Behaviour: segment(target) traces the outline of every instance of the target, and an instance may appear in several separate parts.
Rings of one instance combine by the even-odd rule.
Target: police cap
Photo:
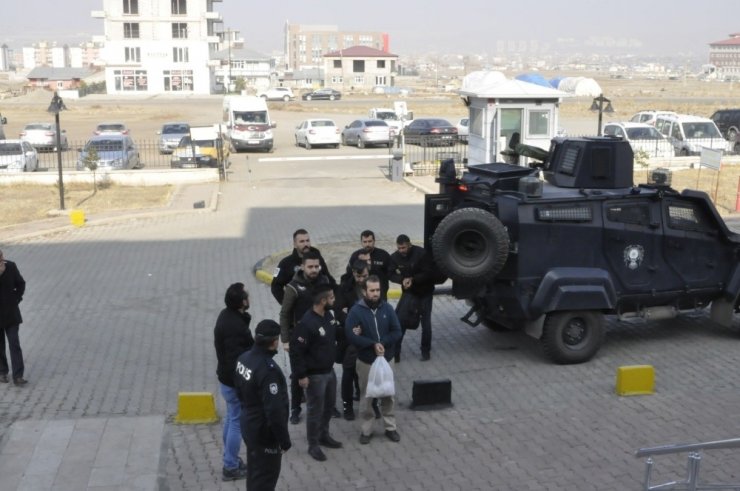
[[[268,338],[277,337],[280,335],[280,325],[273,320],[266,319],[259,322],[256,328],[255,332],[256,336]]]

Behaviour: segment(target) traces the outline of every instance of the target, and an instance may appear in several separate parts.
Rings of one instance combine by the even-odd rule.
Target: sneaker
[[[322,446],[329,448],[337,449],[343,447],[342,443],[334,439],[330,435],[326,435],[325,437],[319,439],[318,443]]]
[[[290,418],[289,420],[291,424],[295,425],[299,424],[301,418],[300,417],[301,410],[299,409],[294,409],[292,410],[291,411]]]
[[[309,455],[313,458],[318,461],[326,461],[327,459],[326,455],[324,453],[319,446],[310,446],[308,450]]]
[[[348,421],[353,421],[355,418],[355,414],[352,405],[345,404],[343,415],[344,419]]]
[[[369,444],[372,437],[372,435],[369,435],[361,434],[359,440],[360,443],[364,445],[365,444]]]
[[[338,418],[342,417],[342,414],[335,406],[332,411],[332,417],[334,418]]]
[[[243,479],[245,479],[247,474],[246,468],[237,467],[239,468],[231,469],[223,468],[222,473],[222,481],[233,481]]]
[[[420,360],[423,361],[429,361],[431,357],[429,352],[422,352]]]
[[[0,374],[0,383],[8,383],[9,381],[8,375],[6,374]]]
[[[387,438],[394,442],[399,442],[400,440],[400,436],[396,430],[387,430],[386,429],[385,434]]]
[[[372,403],[372,407],[375,417],[375,419],[380,419],[382,415],[380,410],[379,405],[378,399],[373,399]]]
[[[13,379],[13,383],[17,386],[22,386],[27,384],[29,382],[22,377],[18,377]]]

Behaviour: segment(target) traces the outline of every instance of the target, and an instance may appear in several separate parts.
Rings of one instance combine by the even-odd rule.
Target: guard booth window
[[[511,141],[512,136],[515,132],[521,135],[522,127],[522,109],[501,109],[500,114],[500,136],[505,137],[507,146]]]

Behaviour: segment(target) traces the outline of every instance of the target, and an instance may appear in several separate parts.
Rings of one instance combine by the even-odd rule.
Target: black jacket
[[[435,282],[444,281],[437,272],[430,254],[427,253],[424,248],[412,244],[406,256],[401,255],[397,250],[391,255],[392,263],[391,281],[401,284],[403,279],[410,277],[413,279],[412,285],[407,292],[420,296],[433,295]]]
[[[217,377],[221,383],[230,387],[234,387],[233,379],[236,365],[236,361],[239,356],[253,346],[254,340],[249,327],[251,317],[247,312],[242,313],[234,309],[226,308],[219,313],[214,330],[214,343],[218,362],[217,367]]]
[[[279,262],[272,279],[271,286],[271,293],[278,303],[282,304],[284,296],[284,288],[293,278],[295,274],[300,268],[302,260],[295,248],[290,255],[285,257]],[[318,249],[311,247],[311,251],[319,254],[320,260],[321,272],[327,276],[331,285],[336,287],[336,281],[330,274],[329,269],[320,253]]]
[[[5,260],[5,272],[0,277],[0,327],[7,327],[19,325],[23,322],[19,306],[25,291],[25,282],[14,262]]]
[[[386,299],[392,267],[391,255],[385,250],[376,247],[370,254],[371,265],[369,270],[369,274],[378,276],[381,283],[381,294],[383,299]],[[358,257],[358,255],[364,252],[364,249],[358,249],[351,254],[347,268],[347,273],[351,273],[351,269],[354,262]]]
[[[323,317],[316,313],[313,308],[306,312],[297,325],[290,343],[290,359],[292,376],[300,379],[310,375],[325,374],[332,371],[336,356],[336,331],[341,328],[332,311],[327,311]]]
[[[281,339],[283,343],[289,342],[294,327],[307,311],[311,309],[313,304],[312,291],[315,286],[323,284],[329,284],[329,280],[325,275],[321,274],[311,283],[304,275],[302,270],[299,270],[291,281],[286,286],[280,313]]]
[[[237,393],[242,409],[240,419],[242,437],[248,448],[264,448],[288,450],[292,445],[288,429],[289,404],[286,380],[280,368],[272,358],[277,353],[256,345],[238,358],[234,380]]]

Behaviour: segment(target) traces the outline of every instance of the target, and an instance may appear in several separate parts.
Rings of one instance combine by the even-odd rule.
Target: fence
[[[449,143],[445,142],[441,146],[437,137],[431,137],[422,137],[421,141],[417,144],[405,144],[405,161],[411,165],[415,175],[436,175],[438,171],[440,163],[446,159],[453,159],[456,167],[460,172],[464,168],[467,162],[468,150],[467,142],[455,141]]]

